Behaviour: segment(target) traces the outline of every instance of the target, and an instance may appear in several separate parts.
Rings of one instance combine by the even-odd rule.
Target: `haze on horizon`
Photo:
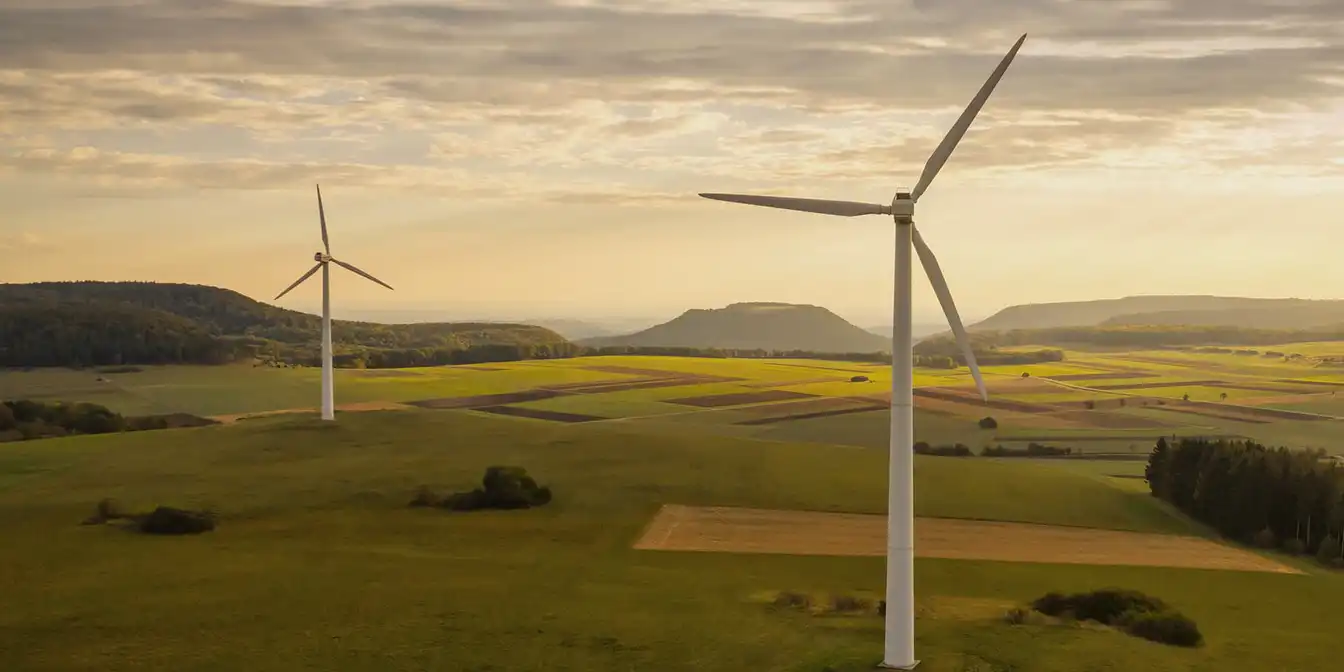
[[[863,326],[890,323],[892,225],[876,218],[840,219],[705,201],[699,191],[746,191],[885,202],[898,185],[911,186],[930,151],[1016,36],[1030,34],[1012,68],[920,207],[921,231],[937,253],[964,316],[985,316],[1009,304],[1160,294],[1340,298],[1344,269],[1337,261],[1344,158],[1344,3],[1332,0],[1263,3],[1253,0],[1038,0],[992,4],[979,0],[491,0],[391,1],[2,0],[0,6],[0,224],[1,283],[52,280],[149,280],[221,285],[267,302],[307,268],[319,243],[313,183],[322,183],[334,253],[394,285],[394,292],[333,272],[335,310],[442,308],[470,317],[658,317],[747,300],[820,304]],[[942,322],[936,299],[917,270],[915,320]],[[321,284],[308,282],[279,304],[315,311]]]

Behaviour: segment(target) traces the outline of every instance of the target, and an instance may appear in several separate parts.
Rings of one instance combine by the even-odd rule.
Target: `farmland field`
[[[149,367],[130,373],[55,370],[0,373],[0,397],[98,402],[125,413],[171,412],[257,417],[219,426],[0,444],[0,535],[24,541],[0,555],[7,607],[0,611],[0,670],[687,670],[869,670],[881,654],[881,619],[796,614],[761,603],[772,591],[879,596],[883,585],[882,525],[864,516],[885,512],[889,372],[885,367],[841,362],[606,357],[398,370],[337,370],[338,423],[316,422],[317,370],[238,367]],[[1298,560],[1231,547],[1147,493],[1142,460],[1158,436],[1243,436],[1270,443],[1342,449],[1329,374],[1297,363],[1266,361],[1234,370],[1217,355],[1158,353],[1070,353],[1062,364],[986,368],[993,407],[980,402],[965,370],[919,370],[915,438],[935,444],[1068,446],[1084,459],[916,457],[915,511],[923,522],[916,569],[918,651],[926,670],[1329,670],[1343,653],[1344,576]],[[1007,609],[1045,593],[1112,586],[1150,591],[1196,619],[1208,643],[1197,650],[1171,649],[1101,629],[1003,623]],[[405,506],[418,486],[469,490],[492,464],[520,464],[557,494],[550,506],[528,511],[457,513]],[[140,510],[160,504],[212,508],[221,514],[220,529],[196,538],[159,539],[79,523],[104,496]],[[698,532],[718,544],[714,552],[637,549],[665,506],[765,511],[760,518]],[[819,520],[809,547],[796,531],[804,520]],[[1170,391],[1201,389],[1188,403]]]

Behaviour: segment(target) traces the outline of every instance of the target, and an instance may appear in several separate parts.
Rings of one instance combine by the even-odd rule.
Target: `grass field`
[[[818,617],[770,609],[759,596],[778,590],[879,596],[883,578],[882,558],[633,549],[664,505],[877,514],[885,510],[888,368],[840,362],[609,357],[404,370],[337,371],[337,403],[404,402],[447,409],[341,414],[336,425],[288,413],[205,428],[0,444],[0,534],[13,541],[0,559],[7,607],[0,611],[0,670],[617,670],[867,670],[881,656],[880,618]],[[1154,361],[1172,353],[1071,354],[1064,364],[987,368],[994,409],[976,400],[965,371],[917,371],[916,384],[941,396],[916,398],[916,439],[936,443],[1023,445],[1032,440],[1130,460],[916,458],[916,515],[969,521],[959,537],[926,537],[925,545],[959,557],[917,559],[918,649],[926,670],[1329,669],[1342,653],[1344,577],[1280,558],[1305,574],[1071,564],[1106,560],[1099,539],[1122,539],[1086,528],[1149,534],[1115,562],[1175,563],[1184,538],[1212,535],[1148,495],[1141,459],[1158,435],[1229,435],[1338,449],[1339,421],[1255,416],[1256,408],[1332,412],[1331,386],[1300,383],[1328,375],[1288,362],[1268,372],[1200,364],[1202,355],[1180,352],[1180,365]],[[92,401],[129,413],[184,411],[212,415],[312,409],[318,371],[164,366],[126,374],[67,371],[0,372],[0,396]],[[1176,650],[1093,628],[1004,625],[1003,611],[1043,592],[1110,586],[1134,588],[1157,594],[1198,620],[1209,644],[1198,651]],[[457,514],[405,507],[417,485],[470,489],[486,465],[523,464],[558,495],[553,505],[535,511]],[[141,508],[159,504],[214,507],[224,515],[220,529],[199,538],[158,539],[78,524],[104,496]],[[1183,406],[1173,391],[1191,380],[1208,396],[1228,391],[1230,403]],[[827,536],[826,546],[881,547],[880,526],[851,541]],[[992,527],[1006,522],[1063,527],[1035,528]],[[994,430],[976,426],[988,414],[1000,421]],[[501,408],[543,417],[496,416]],[[1160,384],[1117,391],[1100,385]],[[1290,388],[1292,394],[1244,388]]]
[[[632,430],[630,424],[570,425],[481,416],[464,410],[345,414],[334,427],[303,418],[263,418],[231,426],[9,444],[0,453],[0,534],[27,542],[0,556],[0,573],[10,579],[0,620],[0,670],[364,670],[411,669],[516,670],[869,670],[881,651],[880,619],[780,614],[753,597],[770,590],[878,594],[883,576],[881,558],[641,551],[632,548],[663,503],[880,514],[885,504],[884,456],[877,451],[704,436],[697,440]],[[917,562],[920,655],[931,670],[1218,669],[1327,669],[1344,649],[1337,637],[1344,580],[1337,576],[920,558]],[[1060,465],[1058,461],[919,458],[916,465],[918,515],[1085,526],[1169,534],[1200,533],[1142,493],[1108,485],[1106,473],[1133,468],[1127,464]],[[1002,611],[1041,592],[1121,585],[1158,594],[1198,620],[1209,644],[1196,651],[1173,650],[1100,630],[1001,624]],[[458,514],[404,507],[416,485],[470,488],[486,465],[520,463],[558,492],[553,506],[529,512]],[[220,530],[198,538],[159,539],[77,524],[104,495],[140,505],[214,506],[224,514]]]

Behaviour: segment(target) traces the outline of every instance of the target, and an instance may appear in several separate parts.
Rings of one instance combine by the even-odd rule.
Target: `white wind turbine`
[[[969,341],[938,263],[914,226],[914,206],[944,164],[996,86],[1027,37],[1024,33],[996,68],[928,160],[914,191],[896,193],[890,205],[843,201],[715,193],[703,193],[699,196],[711,199],[845,217],[864,215],[892,215],[896,224],[892,394],[890,437],[885,643],[882,667],[897,669],[913,669],[918,663],[914,656],[913,527],[913,361],[911,323],[911,244],[916,250],[963,353],[982,399],[989,399]]]
[[[334,258],[330,255],[330,247],[319,185],[317,189],[321,235],[324,251],[315,253],[314,258],[317,263],[308,271],[274,298],[279,299],[305,281],[320,269],[322,273],[322,309],[321,326],[322,330],[321,351],[322,364],[321,385],[322,389],[321,416],[322,420],[334,420],[334,396],[333,363],[331,331],[329,264],[334,263],[389,289],[394,288],[353,265]]]

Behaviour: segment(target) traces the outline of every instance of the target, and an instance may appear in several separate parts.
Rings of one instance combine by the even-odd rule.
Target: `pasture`
[[[624,423],[564,423],[514,419],[458,409],[344,414],[335,426],[285,415],[213,427],[7,444],[0,453],[0,471],[19,474],[0,487],[0,534],[19,543],[0,556],[0,573],[9,578],[0,625],[0,668],[8,670],[384,670],[391,669],[534,670],[867,670],[881,654],[881,621],[876,615],[844,617],[793,613],[761,604],[760,595],[779,590],[867,596],[881,594],[881,557],[656,551],[634,548],[664,504],[869,514],[885,510],[885,458],[880,451],[707,436],[696,439],[636,431]],[[1219,669],[1327,669],[1344,650],[1338,638],[1344,578],[1310,569],[1303,573],[965,559],[919,558],[916,567],[919,653],[930,670]],[[1109,486],[1102,477],[1039,460],[916,459],[917,509],[920,516],[1068,525],[1146,533],[1188,545],[1198,530],[1142,493]],[[1159,595],[1199,621],[1208,643],[1198,650],[1176,650],[1100,629],[1003,623],[1005,610],[1045,592],[1115,585]],[[469,489],[489,464],[521,464],[556,491],[556,501],[540,510],[460,514],[405,506],[417,485]],[[212,506],[223,514],[220,529],[195,538],[155,538],[79,523],[98,499],[110,496],[132,505]],[[991,540],[999,556],[1022,542],[1000,535]],[[1069,538],[1056,535],[1057,561],[1067,561]]]
[[[14,541],[0,558],[8,605],[0,614],[0,669],[9,670],[606,670],[867,670],[881,655],[881,618],[790,613],[761,602],[781,589],[821,596],[880,596],[883,578],[881,513],[885,511],[888,368],[843,362],[607,357],[402,370],[337,370],[338,423],[315,421],[318,370],[238,367],[147,367],[140,372],[38,371],[0,373],[0,397],[97,402],[126,413],[190,412],[234,421],[217,426],[0,444],[0,534]],[[1070,353],[1064,363],[986,368],[991,402],[980,402],[965,370],[917,370],[916,439],[939,444],[1069,446],[1086,459],[916,457],[918,647],[926,670],[1230,669],[1329,669],[1343,652],[1344,576],[1294,559],[1233,548],[1147,494],[1142,461],[1159,435],[1247,436],[1266,442],[1341,448],[1328,375],[1296,362],[1258,362],[1252,368],[1200,367],[1200,353],[1148,353]],[[1198,621],[1208,644],[1181,651],[1092,627],[1006,624],[1004,611],[1042,593],[1113,586],[1157,594]],[[520,464],[557,494],[551,505],[528,511],[456,513],[405,506],[419,485],[466,491],[491,464]],[[155,538],[79,523],[104,496],[138,509],[160,505],[213,508],[223,516],[219,530],[197,537]],[[691,513],[669,533],[665,510]],[[663,551],[641,541],[664,526]],[[1183,399],[1182,387],[1217,397]]]

